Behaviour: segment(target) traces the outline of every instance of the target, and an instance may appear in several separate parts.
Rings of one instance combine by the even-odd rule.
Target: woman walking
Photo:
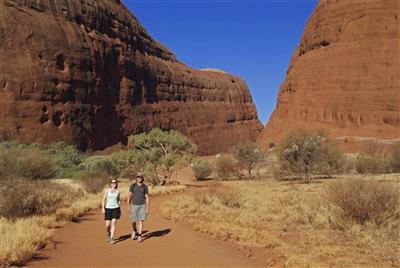
[[[104,191],[104,196],[102,202],[102,212],[105,216],[106,226],[106,232],[107,242],[111,244],[115,244],[114,235],[116,227],[116,221],[120,218],[121,214],[120,205],[120,193],[118,189],[118,183],[116,179],[112,179],[110,182],[110,187]]]

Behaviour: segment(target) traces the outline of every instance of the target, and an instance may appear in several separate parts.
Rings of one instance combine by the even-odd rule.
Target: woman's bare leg
[[[114,235],[116,227],[116,223],[117,219],[112,219],[111,221],[110,236],[112,240],[114,237]]]

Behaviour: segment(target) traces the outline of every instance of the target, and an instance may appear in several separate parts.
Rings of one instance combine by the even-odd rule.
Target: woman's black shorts
[[[111,209],[105,208],[105,216],[104,218],[105,220],[120,219],[121,213],[121,211],[119,207],[117,208]]]

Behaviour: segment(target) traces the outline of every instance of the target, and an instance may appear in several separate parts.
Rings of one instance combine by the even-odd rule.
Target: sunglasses
[[[115,181],[110,182],[113,184],[114,184],[118,183]]]

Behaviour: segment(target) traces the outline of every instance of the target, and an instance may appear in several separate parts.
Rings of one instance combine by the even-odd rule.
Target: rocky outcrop
[[[0,7],[0,139],[15,139],[21,142],[49,142],[61,140],[78,145],[82,149],[102,149],[120,142],[126,142],[127,136],[149,130],[154,127],[165,129],[177,129],[190,137],[200,147],[200,154],[212,153],[227,149],[234,144],[244,139],[255,139],[262,127],[258,119],[255,107],[245,82],[238,77],[218,72],[195,70],[179,62],[169,50],[151,38],[135,17],[129,12],[119,0],[27,0],[2,0]]]
[[[393,139],[400,138],[400,52],[400,40],[399,1],[395,0],[373,1],[321,0],[307,23],[300,43],[294,53],[288,69],[286,78],[280,88],[276,108],[258,140],[265,146],[278,142],[290,131],[297,128],[325,128],[334,137],[355,137],[359,138]]]

